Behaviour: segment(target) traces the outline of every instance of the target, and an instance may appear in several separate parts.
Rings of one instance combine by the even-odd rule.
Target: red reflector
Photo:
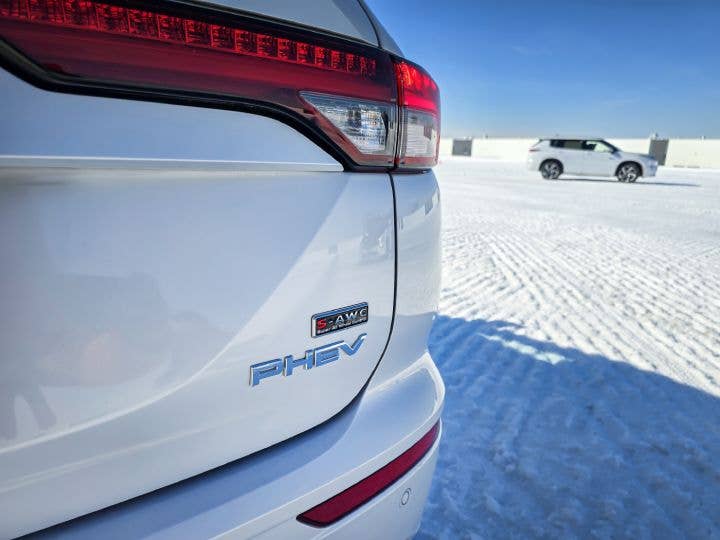
[[[374,497],[392,484],[416,465],[427,453],[431,449],[439,434],[439,422],[434,425],[432,429],[410,448],[398,457],[371,475],[337,495],[300,515],[297,519],[302,522],[311,525],[321,527],[327,526],[339,520]]]

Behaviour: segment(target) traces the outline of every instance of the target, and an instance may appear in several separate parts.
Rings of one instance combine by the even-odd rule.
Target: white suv
[[[616,176],[619,181],[633,183],[640,177],[654,177],[659,163],[652,156],[626,152],[601,139],[569,139],[555,138],[553,139],[542,139],[529,149],[527,164],[528,170],[539,171],[545,179],[557,179],[562,174],[572,174],[590,176]]]
[[[438,86],[422,68],[408,61],[362,1],[150,0],[1,0],[0,5],[0,93],[3,105],[0,149],[0,539],[43,530],[43,537],[102,538],[247,538],[407,538],[416,533],[437,457],[444,386],[425,344],[438,302],[440,275],[440,214],[438,185],[431,169],[437,160],[440,110]]]

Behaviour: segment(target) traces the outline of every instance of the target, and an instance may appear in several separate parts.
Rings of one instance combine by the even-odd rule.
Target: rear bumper
[[[323,538],[336,536],[344,538],[411,537],[417,530],[435,466],[440,437],[417,465],[376,497],[329,527],[317,528],[297,522],[298,515],[360,481],[397,457],[418,440],[439,420],[444,398],[444,386],[431,357],[426,352],[396,376],[368,389],[339,415],[319,427],[269,449],[201,475],[121,504],[43,531],[40,537],[95,538],[174,538],[181,537],[204,538],[216,537],[239,538]]]
[[[425,457],[410,471],[387,489],[356,511],[337,523],[324,529],[314,529],[294,520],[289,520],[256,537],[263,540],[326,538],[335,538],[364,540],[370,538],[392,538],[403,539],[412,538],[418,531],[424,506],[429,492],[438,454],[439,438]],[[232,532],[226,538],[234,537]]]
[[[526,162],[526,168],[531,171],[536,171],[539,169],[539,165],[538,158],[531,154],[527,157]]]

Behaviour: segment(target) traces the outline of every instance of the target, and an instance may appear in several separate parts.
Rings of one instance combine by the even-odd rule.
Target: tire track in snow
[[[677,332],[672,335],[668,335],[659,330],[658,325],[644,324],[643,320],[635,317],[626,317],[624,313],[622,318],[637,326],[639,331],[658,341],[660,346],[664,346],[664,354],[670,356],[677,353],[678,344],[684,349],[685,359],[695,370],[703,375],[710,384],[718,385],[710,372],[706,372],[699,366],[693,362],[692,358],[708,358],[715,372],[718,365],[711,361],[717,357],[717,352],[720,348],[720,344],[716,338],[712,343],[707,343],[701,340],[690,340],[685,332]],[[679,305],[684,295],[676,295],[672,297],[664,292],[672,287],[661,291],[651,280],[635,279],[637,275],[631,267],[630,272],[631,279],[621,279],[633,290],[643,291],[643,287],[652,290],[654,295],[650,298],[643,297],[643,304],[652,304],[655,312],[653,316],[665,321],[675,319],[686,321],[692,321],[698,306],[693,306],[688,309],[676,309],[672,314],[670,304]],[[606,274],[598,272],[594,267],[585,268],[581,263],[567,269],[578,272],[595,283],[607,283]],[[577,257],[577,253],[571,253],[562,262],[572,260]],[[696,350],[694,345],[699,345],[702,350]],[[634,309],[631,305],[624,309]],[[549,258],[553,257],[552,253]]]

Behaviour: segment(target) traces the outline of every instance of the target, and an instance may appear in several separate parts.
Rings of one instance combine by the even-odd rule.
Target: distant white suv
[[[529,149],[527,164],[529,170],[540,171],[544,179],[557,179],[562,174],[573,174],[589,176],[616,176],[620,182],[634,182],[640,177],[654,177],[659,163],[652,156],[622,151],[606,141],[601,139],[542,139]]]

